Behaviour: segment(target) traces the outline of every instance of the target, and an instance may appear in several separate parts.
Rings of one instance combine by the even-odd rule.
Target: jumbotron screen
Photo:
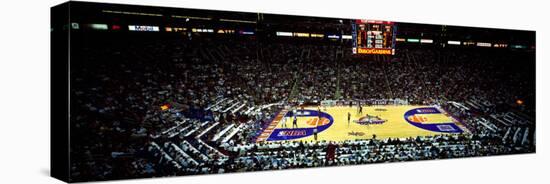
[[[395,55],[395,39],[396,27],[394,23],[390,21],[367,20],[359,19],[352,22],[352,26],[353,54],[370,54],[391,55]]]

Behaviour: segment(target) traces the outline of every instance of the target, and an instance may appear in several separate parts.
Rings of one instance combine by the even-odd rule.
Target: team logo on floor
[[[298,136],[306,136],[307,134],[308,133],[304,130],[289,130],[287,131],[279,131],[277,135],[278,136],[283,137],[287,137],[291,136],[289,137]]]
[[[305,122],[309,127],[289,128],[279,128],[274,130],[266,141],[273,141],[288,140],[297,139],[305,137],[312,136],[314,132],[315,127],[317,127],[317,132],[319,133],[329,128],[333,124],[334,120],[332,116],[327,113],[323,112],[319,112],[314,110],[296,110],[296,117],[311,117]],[[290,112],[284,116],[288,119],[286,123],[288,125],[292,125],[292,119],[294,115]]]
[[[454,122],[433,122],[425,115],[440,114],[444,114],[440,110],[434,107],[424,107],[412,109],[404,113],[404,117],[407,122],[419,128],[435,132],[450,133],[460,133],[464,131],[458,127]]]

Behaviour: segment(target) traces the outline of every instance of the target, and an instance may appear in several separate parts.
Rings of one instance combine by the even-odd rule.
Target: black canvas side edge
[[[50,34],[50,46],[51,50],[50,63],[50,80],[51,84],[50,89],[51,94],[50,99],[51,116],[50,123],[50,141],[51,145],[50,150],[51,158],[50,162],[51,176],[65,182],[70,182],[69,139],[69,69],[69,62],[70,56],[69,45],[70,37],[69,33],[71,28],[70,23],[70,4],[68,2],[55,6],[50,9],[50,17],[51,21]]]

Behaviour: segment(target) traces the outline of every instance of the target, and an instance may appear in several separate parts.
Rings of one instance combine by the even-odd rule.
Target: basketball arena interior
[[[70,31],[70,172],[72,181],[84,181],[256,171],[469,157],[527,153],[535,153],[535,32],[527,31],[408,23],[362,19],[331,18],[173,8],[88,3],[73,3],[71,24],[52,28],[52,35],[61,30]]]

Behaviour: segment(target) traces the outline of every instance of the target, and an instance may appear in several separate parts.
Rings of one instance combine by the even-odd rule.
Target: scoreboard
[[[395,55],[395,43],[396,27],[394,22],[387,21],[383,21],[369,20],[360,19],[352,22],[352,26],[353,54],[370,54],[391,55]]]

